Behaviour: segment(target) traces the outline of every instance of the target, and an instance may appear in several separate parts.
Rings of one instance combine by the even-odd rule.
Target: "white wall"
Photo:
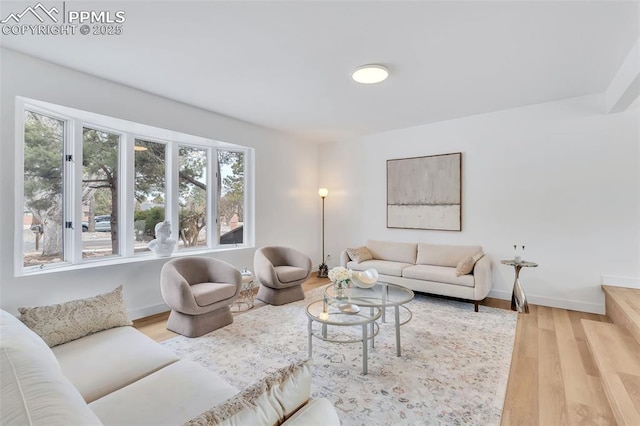
[[[521,280],[531,303],[595,312],[604,312],[603,297],[600,287],[602,274],[640,279],[640,211],[639,114],[637,109],[605,116],[603,96],[590,96],[475,116],[378,134],[344,143],[326,144],[320,148],[320,182],[331,190],[327,202],[327,251],[332,257],[331,267],[337,264],[340,251],[349,246],[361,245],[367,238],[400,241],[482,245],[494,264],[494,286],[491,296],[510,300],[514,269],[500,264],[498,260],[513,258],[513,244],[520,241],[526,245],[525,258],[539,263],[539,268],[523,270]],[[386,160],[391,159],[453,152],[463,152],[463,219],[462,232],[386,229]]]
[[[317,194],[317,146],[290,139],[279,133],[81,73],[2,48],[0,52],[1,65],[0,106],[1,110],[0,157],[0,307],[15,313],[16,307],[47,304],[85,297],[109,290],[122,283],[127,304],[134,317],[143,316],[163,308],[159,287],[159,271],[165,259],[16,278],[13,269],[13,256],[22,256],[13,247],[14,197],[15,96],[22,96],[172,130],[255,148],[256,180],[256,246],[279,244],[295,247],[316,259],[320,259],[320,244],[318,230],[320,206]],[[253,265],[253,249],[242,249],[216,253],[211,255],[241,267]]]

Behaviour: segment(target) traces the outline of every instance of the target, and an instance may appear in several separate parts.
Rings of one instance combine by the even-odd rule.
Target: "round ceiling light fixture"
[[[363,65],[355,69],[352,75],[353,80],[359,83],[366,84],[371,84],[378,83],[383,81],[387,78],[389,74],[389,70],[385,66],[377,64],[366,64],[368,65]]]

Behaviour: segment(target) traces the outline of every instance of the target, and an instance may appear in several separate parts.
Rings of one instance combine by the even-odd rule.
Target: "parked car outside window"
[[[111,215],[100,215],[95,217],[95,232],[111,232]],[[84,221],[82,223],[82,228],[83,232],[87,232],[89,227],[88,222]]]

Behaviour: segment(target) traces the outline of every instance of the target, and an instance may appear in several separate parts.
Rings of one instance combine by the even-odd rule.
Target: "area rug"
[[[362,375],[362,345],[358,343],[339,344],[313,339],[313,355],[314,365],[312,397],[325,397],[334,404],[343,425],[458,425],[499,425],[504,401],[514,341],[517,317],[515,312],[481,306],[478,313],[473,312],[473,304],[442,299],[417,294],[407,306],[413,313],[412,320],[401,328],[402,356],[396,357],[394,327],[392,323],[382,323],[374,347],[369,349],[368,375]],[[239,389],[249,386],[272,370],[308,357],[306,306],[312,301],[321,299],[322,287],[306,293],[305,300],[282,306],[266,306],[235,317],[232,324],[195,340],[180,336],[161,343],[182,358],[195,361],[208,368]],[[346,332],[358,332],[359,327],[339,327]],[[392,310],[388,310],[388,319],[393,320]]]

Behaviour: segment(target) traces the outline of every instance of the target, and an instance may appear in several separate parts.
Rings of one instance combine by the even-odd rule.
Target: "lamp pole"
[[[325,199],[328,194],[327,188],[320,188],[318,192],[322,199],[322,262],[319,266],[317,276],[321,278],[326,278],[328,275],[328,267],[325,263]]]

